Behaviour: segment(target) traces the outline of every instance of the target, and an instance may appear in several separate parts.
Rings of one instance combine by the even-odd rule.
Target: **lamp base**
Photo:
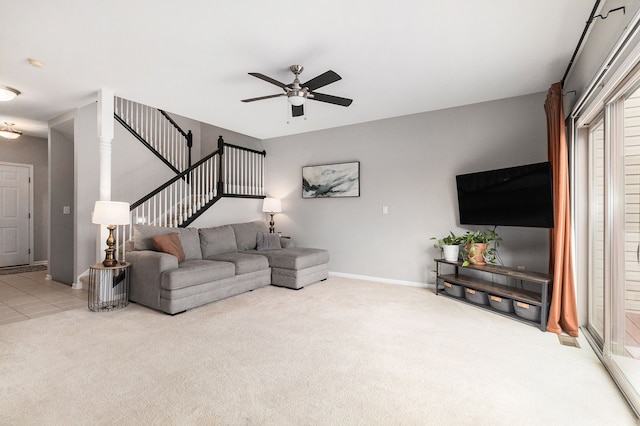
[[[118,262],[114,255],[116,250],[114,249],[115,243],[115,239],[113,235],[113,231],[117,228],[113,225],[106,226],[109,231],[109,235],[106,242],[108,248],[104,250],[106,254],[104,261],[101,263],[106,267],[110,267],[117,266]]]
[[[118,261],[115,259],[106,259],[101,263],[106,267],[111,267],[116,266],[118,265]],[[105,250],[106,251],[109,249]]]
[[[274,215],[275,214],[271,213],[270,214],[271,219],[269,225],[270,223],[269,233],[275,233],[275,229],[274,224],[275,226],[274,219]]]

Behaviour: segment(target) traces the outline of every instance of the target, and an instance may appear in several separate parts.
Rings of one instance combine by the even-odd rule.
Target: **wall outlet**
[[[70,206],[63,206],[63,214],[67,215],[70,214]]]
[[[388,206],[383,206],[382,209],[382,213],[383,215],[387,215],[389,213]]]
[[[517,269],[520,270],[525,270],[525,266],[517,266]]]

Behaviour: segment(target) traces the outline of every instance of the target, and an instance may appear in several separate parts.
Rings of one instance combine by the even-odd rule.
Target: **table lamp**
[[[263,202],[263,206],[262,211],[269,213],[271,218],[269,224],[270,224],[269,232],[274,234],[275,230],[274,225],[275,225],[274,220],[274,214],[281,212],[281,200],[276,198],[265,198]]]
[[[111,267],[116,266],[118,262],[114,255],[116,251],[114,247],[116,243],[113,233],[117,225],[126,225],[130,224],[130,208],[129,203],[124,202],[106,201],[96,201],[93,214],[92,222],[95,224],[106,225],[109,231],[109,235],[106,241],[107,246],[105,260],[101,263],[106,267]]]

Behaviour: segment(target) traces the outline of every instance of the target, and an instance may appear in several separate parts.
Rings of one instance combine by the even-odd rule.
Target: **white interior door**
[[[30,202],[30,177],[31,171],[30,166],[0,164],[0,267],[30,264],[30,214],[29,210]]]

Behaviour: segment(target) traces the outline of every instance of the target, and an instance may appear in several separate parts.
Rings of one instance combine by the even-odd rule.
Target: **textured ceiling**
[[[45,136],[47,120],[94,101],[96,92],[103,87],[114,90],[116,95],[262,139],[544,91],[561,79],[593,6],[591,1],[561,0],[398,0],[394,1],[328,0],[321,2],[280,0],[208,1],[109,0],[23,1],[0,0],[4,18],[1,26],[0,83],[23,91],[15,101],[0,103],[0,121],[11,121],[28,134]],[[257,71],[288,84],[294,79],[288,67],[293,64],[304,65],[303,82],[330,69],[341,75],[343,79],[317,91],[354,99],[349,108],[309,100],[305,117],[289,119],[286,97],[242,104],[241,99],[279,93],[280,88],[246,74]],[[26,60],[31,57],[46,63],[44,68],[33,68]]]

